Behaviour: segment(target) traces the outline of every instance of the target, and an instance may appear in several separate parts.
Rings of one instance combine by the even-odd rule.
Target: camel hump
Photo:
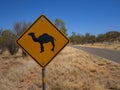
[[[39,37],[42,39],[46,39],[44,38],[48,39],[46,38],[50,39],[54,39],[54,37],[46,33],[43,34]]]
[[[46,33],[43,33],[45,34],[42,34],[42,36],[51,36]]]

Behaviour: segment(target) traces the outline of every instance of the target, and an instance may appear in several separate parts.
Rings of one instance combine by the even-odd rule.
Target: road
[[[104,49],[92,48],[88,47],[76,46],[71,46],[75,48],[80,49],[89,53],[92,54],[99,56],[103,58],[105,58],[111,60],[115,62],[120,63],[120,51],[110,50]]]

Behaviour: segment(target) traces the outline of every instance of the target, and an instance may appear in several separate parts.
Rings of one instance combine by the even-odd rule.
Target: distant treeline
[[[86,35],[77,34],[74,32],[71,33],[73,34],[69,37],[72,44],[82,44],[89,43],[94,44],[96,42],[102,42],[100,43],[107,42],[120,41],[120,32],[116,31],[110,31],[108,32],[104,33],[106,34],[99,34],[96,36],[97,35],[92,35],[89,33],[84,34]]]
[[[1,54],[6,50],[8,50],[12,56],[13,55],[16,54],[18,52],[19,48],[16,44],[15,41],[18,36],[31,25],[31,23],[21,22],[17,22],[13,24],[13,28],[12,30],[0,28],[0,54]],[[94,35],[89,34],[91,33],[86,33],[85,35],[77,34],[74,32],[73,31],[71,36],[69,36],[70,42],[70,43],[75,44],[81,44],[90,43],[94,44],[96,42],[107,42],[120,41],[120,32],[116,31],[108,31],[110,32],[106,32],[105,34],[100,34],[96,36]],[[55,19],[55,22],[54,23],[57,28],[65,35],[68,36],[66,27],[64,21],[63,21],[59,19]],[[23,50],[22,52],[22,56],[26,56],[27,55]]]

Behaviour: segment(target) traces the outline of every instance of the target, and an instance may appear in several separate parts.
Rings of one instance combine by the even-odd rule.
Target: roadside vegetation
[[[84,34],[86,35],[77,34],[74,32],[73,31],[71,36],[68,36],[67,31],[66,25],[65,24],[63,20],[59,19],[55,19],[54,23],[57,28],[66,36],[70,39],[70,43],[73,44],[91,44],[93,45],[95,43],[99,43],[112,44],[114,42],[120,42],[120,32],[113,30],[115,31],[111,31],[104,33],[106,34],[99,34],[96,36],[97,35],[92,35],[89,33]],[[16,44],[15,41],[18,36],[32,24],[30,22],[26,23],[28,22],[17,22],[13,24],[13,30],[6,29],[0,28],[0,54],[4,53],[3,52],[3,51],[8,50],[12,56],[13,55],[16,54],[18,52],[19,48]],[[27,54],[23,51],[22,50],[22,55],[25,56],[27,56]]]
[[[15,41],[18,36],[30,25],[30,23],[22,22],[16,22],[15,24],[14,22],[13,29],[13,30],[6,29],[2,29],[1,27],[0,32],[0,51],[1,55],[4,51],[8,50],[11,55],[13,55],[17,53],[19,48],[16,44]]]
[[[86,35],[77,34],[74,32],[71,33],[73,34],[69,37],[70,39],[72,44],[90,44],[99,43],[103,43],[110,44],[114,42],[120,42],[120,32],[113,30],[114,31],[110,31],[103,34],[99,34],[96,36],[97,35],[92,35],[89,33],[84,34]]]

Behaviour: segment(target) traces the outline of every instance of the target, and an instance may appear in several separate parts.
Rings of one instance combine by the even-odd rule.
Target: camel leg
[[[41,47],[40,53],[44,52],[44,50],[43,43],[40,43],[40,47]]]
[[[51,43],[53,47],[52,47],[51,51],[54,51],[54,47],[55,47],[54,41],[51,42]]]

